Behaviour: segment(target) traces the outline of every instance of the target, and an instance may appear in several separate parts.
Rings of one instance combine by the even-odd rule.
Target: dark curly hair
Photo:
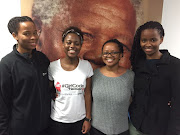
[[[134,69],[134,67],[136,64],[139,58],[140,59],[145,58],[146,56],[142,49],[141,50],[140,42],[141,32],[146,29],[154,29],[158,30],[158,31],[160,35],[160,37],[164,37],[165,33],[164,32],[163,26],[158,22],[154,21],[150,21],[148,22],[147,22],[144,24],[140,26],[139,27],[136,32],[135,34],[132,48],[131,53],[130,62],[131,60],[132,69]]]

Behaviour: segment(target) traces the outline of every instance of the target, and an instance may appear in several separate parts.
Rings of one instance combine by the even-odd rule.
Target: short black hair
[[[13,18],[9,20],[8,25],[8,29],[11,34],[14,32],[16,34],[18,34],[19,27],[19,23],[29,21],[34,23],[32,19],[30,17],[26,16],[16,16],[18,17],[13,17]]]
[[[83,32],[77,27],[71,26],[69,27],[63,31],[62,36],[62,42],[64,42],[66,36],[70,33],[76,33],[74,34],[78,35],[79,39],[80,37],[81,44],[82,46],[83,40]]]
[[[113,42],[111,43],[116,43],[118,46],[119,50],[123,57],[123,48],[125,45],[116,39],[111,39],[107,41],[103,44],[102,48],[102,52],[104,47],[107,43]]]

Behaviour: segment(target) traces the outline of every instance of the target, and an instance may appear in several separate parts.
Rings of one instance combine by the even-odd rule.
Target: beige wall
[[[152,21],[150,20],[155,21],[161,22],[162,18],[163,1],[164,0],[142,0],[142,5],[144,16],[143,22]]]
[[[26,16],[30,16],[31,18],[31,10],[33,2],[33,0],[21,0],[21,15],[24,16],[25,15]]]

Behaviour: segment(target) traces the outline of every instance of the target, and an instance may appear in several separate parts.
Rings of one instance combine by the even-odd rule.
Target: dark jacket
[[[48,78],[48,67],[50,62],[44,54],[35,50],[33,50],[32,54],[32,58],[30,59],[27,54],[22,54],[18,53],[15,45],[12,52],[3,58],[0,63],[0,135],[37,135],[41,131],[47,127],[49,117],[50,113],[50,94]]]
[[[132,123],[138,130],[149,135],[180,135],[180,60],[170,55],[166,49],[160,52],[164,53],[163,54],[160,60],[155,63],[156,64],[152,64],[151,68],[147,68],[150,67],[146,65],[146,59],[141,59],[137,65],[134,70],[135,74],[134,87],[134,94],[133,101],[131,105],[129,110]],[[172,105],[167,105],[169,101]]]

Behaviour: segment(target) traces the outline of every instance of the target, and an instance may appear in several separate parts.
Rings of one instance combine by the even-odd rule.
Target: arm
[[[9,71],[7,66],[5,66],[1,61],[0,66],[0,135],[9,135],[9,121],[11,113],[11,91],[13,88],[12,89],[13,84],[12,83],[12,79],[11,75],[10,70]]]
[[[174,66],[175,69],[171,70],[174,72],[171,75],[170,81],[171,83],[171,98],[172,96],[171,100],[170,115],[170,119],[168,125],[168,130],[167,135],[179,135],[180,133],[180,64]]]
[[[91,78],[87,78],[86,83],[85,96],[85,100],[86,114],[86,118],[91,119],[91,104],[92,100],[91,85]],[[85,134],[89,131],[91,127],[91,123],[87,121],[84,121],[82,129],[82,133]]]

